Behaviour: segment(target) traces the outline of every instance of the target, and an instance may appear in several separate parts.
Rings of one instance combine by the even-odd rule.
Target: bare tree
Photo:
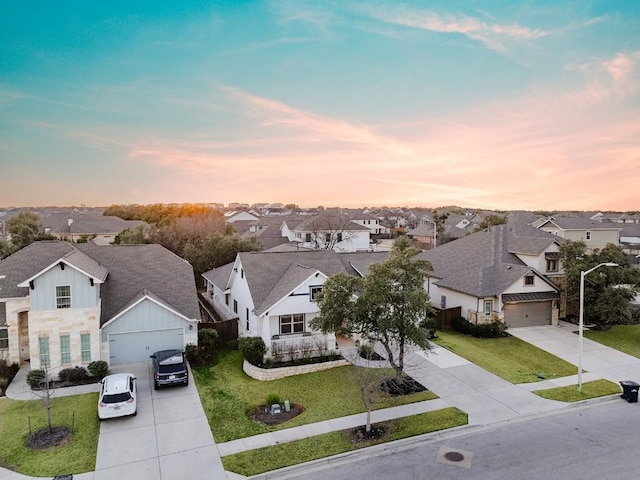
[[[352,241],[355,235],[352,223],[348,216],[335,208],[330,210],[325,210],[310,219],[303,227],[310,233],[309,238],[310,242],[315,249],[322,250],[331,250],[339,244]]]

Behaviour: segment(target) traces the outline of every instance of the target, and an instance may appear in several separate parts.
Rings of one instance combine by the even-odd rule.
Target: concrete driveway
[[[142,362],[112,366],[111,373],[131,372],[138,378],[138,415],[133,417],[106,420],[101,423],[94,480],[111,480],[119,478],[133,478],[137,480],[180,479],[225,479],[225,473],[195,386],[192,377],[188,387],[178,386],[154,390],[151,378],[151,362]]]

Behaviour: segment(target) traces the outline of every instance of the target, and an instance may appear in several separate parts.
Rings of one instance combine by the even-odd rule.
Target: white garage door
[[[552,312],[551,301],[543,301],[541,302],[529,302],[510,304],[506,304],[504,308],[504,318],[505,324],[509,327],[518,327],[533,326],[550,325]]]
[[[109,334],[110,364],[116,364],[143,361],[148,360],[151,354],[159,350],[172,349],[184,349],[184,335],[182,327],[177,329],[169,329],[137,332],[119,333]]]

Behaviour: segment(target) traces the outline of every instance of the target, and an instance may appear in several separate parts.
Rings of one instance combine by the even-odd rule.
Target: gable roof
[[[551,217],[545,222],[541,224],[539,228],[545,227],[549,224],[552,224],[563,230],[619,230],[620,226],[610,222],[602,222],[593,220],[589,218],[579,217],[570,217]]]
[[[359,277],[360,272],[366,272],[370,264],[386,260],[388,252],[338,253],[332,250],[314,250],[312,251],[286,252],[239,252],[236,262],[240,263],[252,297],[256,314],[261,315],[311,276],[318,272],[328,277],[341,272]],[[202,276],[218,283],[227,274],[227,281],[232,271],[229,264],[207,272]]]
[[[534,272],[544,280],[544,277],[522,261],[515,253],[537,255],[550,245],[557,242],[558,237],[530,226],[521,224],[508,223],[480,231],[420,254],[420,257],[430,261],[434,269],[433,277],[437,278],[435,283],[440,286],[478,297],[497,296],[517,280],[529,272]]]
[[[28,295],[28,286],[22,287],[17,286],[63,260],[88,274],[104,280],[100,288],[102,301],[100,324],[102,325],[121,311],[143,292],[148,292],[186,317],[196,319],[200,317],[193,270],[190,264],[160,245],[134,245],[100,246],[91,243],[81,244],[72,244],[60,241],[42,241],[33,243],[10,256],[0,262],[0,275],[6,276],[0,298],[23,297]]]

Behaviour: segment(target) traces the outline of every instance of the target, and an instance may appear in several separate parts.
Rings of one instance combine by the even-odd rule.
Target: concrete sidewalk
[[[434,400],[372,411],[372,422],[380,422],[453,406],[469,414],[469,426],[485,426],[498,424],[536,415],[543,415],[566,408],[572,408],[574,404],[547,400],[533,394],[532,390],[577,384],[577,375],[527,384],[514,385],[443,348],[434,345],[432,350],[426,353],[419,350],[407,354],[405,361],[406,372],[441,398]],[[219,458],[236,453],[284,443],[343,429],[353,428],[366,423],[366,414],[362,413],[249,437],[219,444],[206,442],[215,449],[216,469],[220,468]],[[640,360],[586,339],[583,345],[583,368],[589,372],[583,374],[583,381],[605,378],[615,382],[626,379],[638,380],[640,373]],[[562,322],[560,327],[547,326],[510,329],[509,333],[540,348],[577,365],[578,341],[574,325]],[[10,388],[10,398],[24,399],[34,394],[19,385],[26,383],[16,377]],[[24,480],[31,478],[0,468],[0,480]],[[97,479],[92,472],[73,476],[81,480]],[[227,479],[239,479],[245,477],[226,471]],[[207,420],[201,412],[201,420],[204,426]],[[210,478],[223,478],[216,474]]]

